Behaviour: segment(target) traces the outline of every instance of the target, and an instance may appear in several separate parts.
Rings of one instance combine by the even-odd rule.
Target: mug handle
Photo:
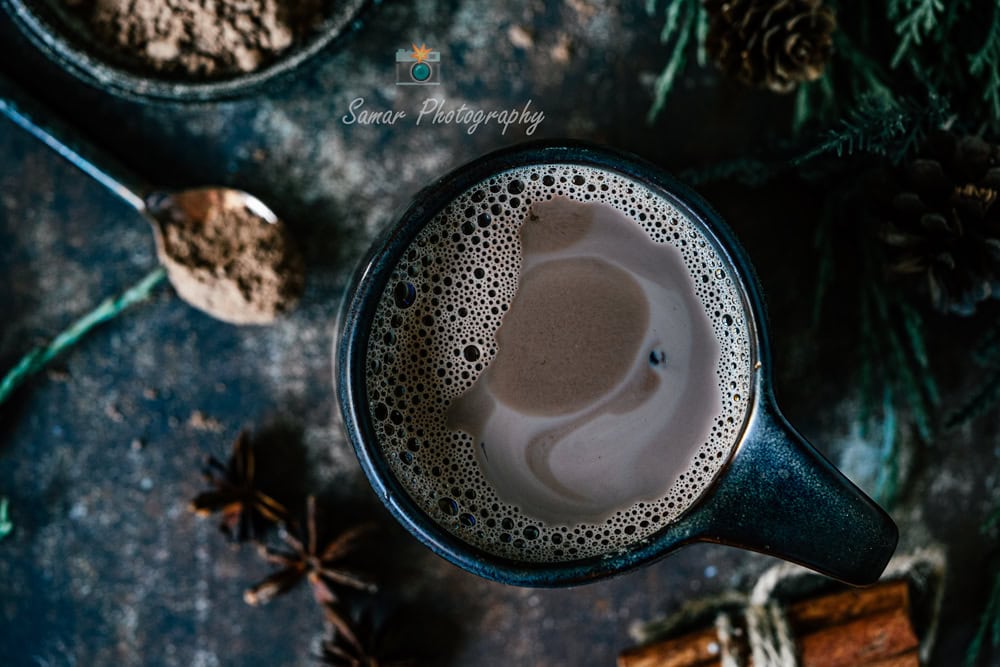
[[[888,514],[833,466],[788,423],[770,396],[761,400],[752,414],[742,442],[705,503],[693,539],[744,548],[792,561],[852,585],[863,586],[877,581],[895,550],[898,540],[898,529]]]

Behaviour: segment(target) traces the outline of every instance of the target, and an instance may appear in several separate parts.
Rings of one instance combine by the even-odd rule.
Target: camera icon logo
[[[440,85],[440,67],[441,53],[422,44],[418,47],[413,43],[412,50],[398,49],[395,56],[396,68],[396,85]]]

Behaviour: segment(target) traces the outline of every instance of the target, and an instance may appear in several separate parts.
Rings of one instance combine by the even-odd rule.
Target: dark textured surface
[[[0,25],[4,69],[153,182],[171,185],[215,183],[238,186],[257,194],[287,220],[306,250],[309,281],[300,309],[271,328],[238,328],[218,323],[189,308],[167,288],[92,336],[0,407],[0,493],[10,498],[15,531],[0,543],[0,665],[169,665],[312,664],[323,628],[304,588],[257,610],[242,603],[241,591],[268,571],[251,548],[233,549],[217,534],[214,522],[196,520],[185,506],[202,485],[197,471],[205,454],[224,455],[241,426],[271,431],[267,468],[288,499],[316,491],[334,522],[374,515],[384,527],[380,567],[387,591],[421,613],[405,615],[425,644],[437,644],[442,665],[608,665],[625,645],[630,622],[675,609],[686,599],[746,584],[773,561],[723,547],[693,546],[656,565],[610,581],[570,590],[521,590],[481,581],[436,558],[395,526],[374,500],[343,437],[331,382],[330,353],[341,289],[366,246],[414,191],[450,167],[525,136],[485,126],[470,136],[459,126],[348,127],[339,121],[351,99],[363,95],[369,108],[418,108],[426,91],[395,87],[394,52],[416,40],[442,49],[442,94],[450,104],[502,109],[532,101],[546,115],[535,137],[569,136],[609,143],[672,169],[743,153],[783,133],[791,100],[751,93],[694,69],[656,126],[644,125],[652,81],[666,55],[656,40],[660,28],[637,8],[577,1],[498,8],[484,2],[454,0],[384,5],[345,45],[262,97],[214,106],[146,107],[83,87],[38,58],[5,22]],[[131,211],[18,129],[0,122],[0,314],[0,367],[7,369],[27,347],[144,275],[155,261],[150,233]],[[816,216],[809,198],[780,183],[762,192],[719,186],[704,193],[738,232],[760,273],[771,311],[778,397],[791,421],[860,484],[870,488],[878,455],[852,428],[858,392],[849,382],[842,331],[810,328],[811,222]],[[978,529],[995,489],[996,415],[989,415],[965,430],[943,435],[916,463],[921,467],[898,512],[902,550],[941,541],[953,562],[935,665],[954,665],[969,639],[987,588],[979,577],[987,559]],[[932,343],[955,352],[935,356],[945,389],[954,392],[973,383],[959,357],[973,325],[946,321]],[[522,25],[534,38],[531,50],[512,46],[509,28]],[[564,37],[571,47],[568,63],[553,59],[552,50]]]

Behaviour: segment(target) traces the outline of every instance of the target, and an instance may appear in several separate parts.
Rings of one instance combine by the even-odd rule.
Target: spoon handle
[[[78,131],[66,124],[9,78],[0,74],[0,112],[16,124],[50,147],[62,157],[93,178],[140,212],[146,212],[145,195],[151,191],[145,183],[103,150],[83,138]]]

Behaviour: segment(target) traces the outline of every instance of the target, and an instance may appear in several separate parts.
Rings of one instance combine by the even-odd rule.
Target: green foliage
[[[9,503],[7,497],[0,497],[0,540],[4,539],[13,529],[13,523],[10,521],[8,512],[9,508]]]
[[[688,59],[688,45],[694,35],[697,49],[696,54],[698,62],[702,65],[707,60],[704,50],[704,41],[708,28],[708,20],[706,12],[700,0],[667,0],[664,15],[664,24],[660,34],[660,40],[664,45],[673,43],[670,55],[654,86],[654,100],[647,114],[647,123],[653,123],[662,110],[678,76],[682,73]],[[657,0],[648,0],[646,7],[647,13],[651,16],[656,14]]]
[[[941,125],[950,113],[947,100],[933,92],[929,92],[927,103],[920,103],[908,97],[894,98],[884,94],[874,93],[863,96],[855,107],[847,111],[837,127],[828,131],[822,141],[793,160],[793,165],[799,165],[822,155],[831,154],[841,157],[862,153],[887,157],[896,164],[918,147],[928,129]]]
[[[876,481],[875,497],[889,508],[895,504],[903,477],[899,464],[901,443],[906,437],[905,428],[911,423],[920,442],[928,443],[933,435],[932,414],[940,399],[935,379],[930,367],[923,335],[923,325],[918,311],[882,282],[871,279],[862,279],[861,313],[859,334],[861,347],[861,421],[863,435],[867,435],[868,425],[874,416],[870,411],[870,406],[881,406],[881,430],[879,438],[879,475]],[[908,420],[899,419],[904,413]]]
[[[932,35],[939,21],[939,16],[944,10],[943,0],[891,0],[888,4],[888,17],[894,24],[894,29],[900,40],[891,62],[893,68],[897,67],[915,46],[919,46],[925,37]]]
[[[940,394],[932,371],[924,334],[923,317],[893,285],[883,278],[880,251],[873,241],[869,219],[864,214],[863,192],[852,169],[835,177],[827,177],[822,183],[827,196],[822,208],[822,217],[814,234],[817,268],[813,298],[813,324],[817,327],[821,324],[826,293],[835,285],[839,293],[853,294],[856,316],[849,319],[858,323],[852,338],[858,351],[859,409],[858,420],[862,436],[877,446],[879,466],[873,495],[885,506],[894,507],[907,475],[901,464],[903,446],[910,442],[928,443],[934,434],[934,412],[940,401]]]
[[[994,119],[1000,119],[1000,3],[994,8],[992,21],[984,44],[981,49],[969,55],[969,70],[972,75],[978,77],[985,77],[982,97],[989,105]]]
[[[91,311],[74,322],[47,344],[33,349],[23,356],[19,361],[0,381],[0,405],[8,398],[23,382],[43,368],[54,358],[65,350],[73,346],[94,328],[118,315],[132,305],[146,298],[158,284],[166,278],[166,270],[162,267],[158,267],[149,273],[135,285],[116,297],[106,299]]]

